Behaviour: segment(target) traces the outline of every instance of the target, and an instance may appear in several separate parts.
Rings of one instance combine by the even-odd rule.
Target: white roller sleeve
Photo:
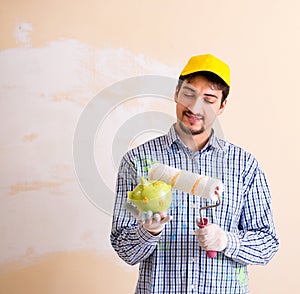
[[[148,174],[149,180],[156,180],[163,181],[168,184],[169,184],[174,188],[181,191],[186,192],[203,197],[213,200],[218,200],[218,199],[214,192],[218,188],[221,195],[223,188],[223,184],[220,180],[206,176],[201,175],[186,171],[174,168],[167,165],[157,163],[152,166]]]

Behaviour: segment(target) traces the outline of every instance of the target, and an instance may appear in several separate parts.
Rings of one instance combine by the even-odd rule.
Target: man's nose
[[[202,113],[203,109],[203,99],[200,97],[199,97],[193,101],[188,105],[188,109],[195,114]]]

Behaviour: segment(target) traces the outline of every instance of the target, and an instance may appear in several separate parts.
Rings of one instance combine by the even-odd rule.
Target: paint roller
[[[211,200],[216,201],[216,204],[208,206],[202,207],[199,209],[200,219],[197,224],[201,229],[208,225],[208,219],[202,217],[202,210],[216,207],[221,204],[220,194],[221,196],[223,189],[223,183],[219,179],[213,178],[207,176],[201,175],[188,171],[177,169],[164,164],[156,163],[151,168],[148,174],[149,180],[153,180],[162,181],[172,186],[172,188],[185,192],[200,196]],[[217,255],[217,252],[208,250],[206,253],[208,257],[213,258]]]

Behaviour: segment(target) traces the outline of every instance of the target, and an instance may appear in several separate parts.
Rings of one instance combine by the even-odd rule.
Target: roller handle
[[[207,218],[203,218],[198,222],[197,223],[197,224],[199,228],[203,228],[207,226],[208,224],[208,220]],[[207,250],[206,253],[207,257],[211,258],[215,258],[217,256],[217,252],[212,250]]]

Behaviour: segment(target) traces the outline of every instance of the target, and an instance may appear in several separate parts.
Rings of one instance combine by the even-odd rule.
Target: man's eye
[[[193,94],[183,93],[184,97],[191,98],[195,97],[194,96]]]
[[[207,103],[212,104],[216,101],[213,99],[209,99],[205,98],[204,101]]]

